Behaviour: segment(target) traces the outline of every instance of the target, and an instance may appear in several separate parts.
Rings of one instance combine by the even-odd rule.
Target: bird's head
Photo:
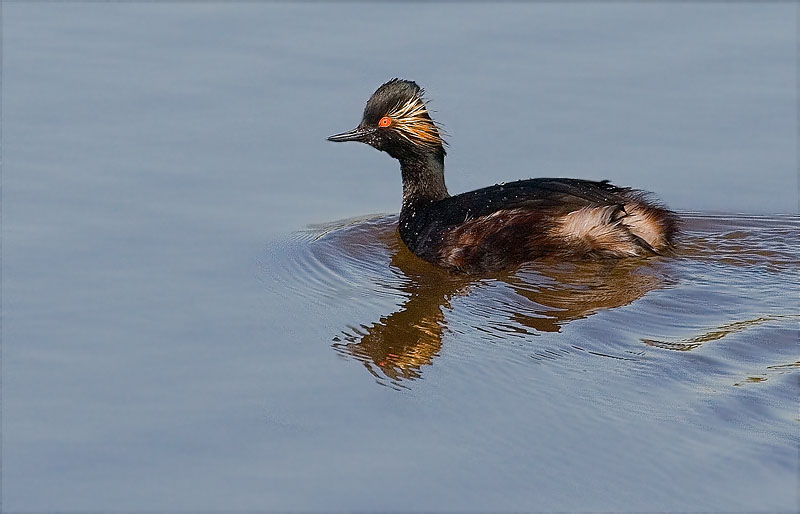
[[[336,142],[355,141],[366,143],[399,159],[411,158],[433,153],[445,154],[445,142],[442,138],[440,130],[434,122],[427,109],[422,89],[414,82],[395,78],[380,86],[367,102],[361,123],[353,130],[328,137],[328,140]]]

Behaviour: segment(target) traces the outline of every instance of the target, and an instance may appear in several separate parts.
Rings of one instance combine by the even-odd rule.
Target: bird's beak
[[[352,130],[338,134],[332,135],[327,138],[328,141],[336,142],[357,141],[363,141],[369,135],[370,131],[367,129],[360,127],[358,127]]]

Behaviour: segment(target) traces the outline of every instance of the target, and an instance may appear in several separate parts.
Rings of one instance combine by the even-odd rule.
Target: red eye
[[[385,117],[381,118],[378,124],[381,127],[387,127],[391,125],[392,121],[393,120],[389,117]]]

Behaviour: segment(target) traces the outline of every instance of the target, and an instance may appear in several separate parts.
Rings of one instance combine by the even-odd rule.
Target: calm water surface
[[[796,4],[455,4],[61,3],[3,3],[2,507],[23,511],[396,510],[797,510],[800,221],[797,214]],[[395,230],[401,188],[396,162],[366,146],[326,144],[325,136],[354,127],[370,92],[393,75],[414,79],[425,86],[450,136],[447,178],[453,193],[534,175],[606,179],[656,192],[686,220],[675,255],[643,260],[532,263],[506,273],[477,277],[448,275],[419,261],[401,245]]]

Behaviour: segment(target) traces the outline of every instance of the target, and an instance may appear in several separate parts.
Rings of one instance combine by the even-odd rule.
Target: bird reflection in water
[[[449,274],[417,258],[402,245],[395,232],[381,239],[390,253],[392,271],[402,280],[393,286],[407,298],[399,309],[371,323],[349,328],[334,338],[333,346],[337,351],[360,361],[380,382],[387,378],[396,385],[404,380],[421,378],[423,367],[430,364],[441,353],[443,337],[452,330],[448,325],[448,318],[461,316],[459,324],[463,322],[464,313],[457,314],[451,304],[454,299],[482,293],[491,288],[491,301],[482,301],[468,313],[465,323],[482,334],[502,337],[560,331],[570,321],[586,317],[598,311],[627,305],[651,291],[666,286],[665,274],[659,271],[658,259],[599,260],[568,263],[541,261],[532,262],[515,271],[481,277]]]

